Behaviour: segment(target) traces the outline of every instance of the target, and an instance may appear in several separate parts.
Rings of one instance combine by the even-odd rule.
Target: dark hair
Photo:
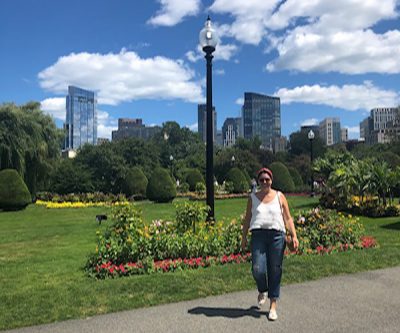
[[[271,170],[267,168],[264,167],[262,168],[259,170],[258,169],[257,176],[257,180],[259,179],[260,175],[264,173],[268,174],[272,181],[273,179],[273,175]]]

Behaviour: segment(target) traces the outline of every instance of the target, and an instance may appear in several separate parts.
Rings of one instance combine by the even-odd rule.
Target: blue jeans
[[[257,230],[253,230],[251,238],[252,266],[252,273],[257,285],[258,290],[260,293],[268,291],[268,298],[273,299],[279,298],[280,292],[280,285],[282,273],[282,267],[285,245],[285,235],[283,231],[268,229],[261,229]]]

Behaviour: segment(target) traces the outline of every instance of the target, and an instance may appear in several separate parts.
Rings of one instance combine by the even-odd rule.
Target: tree
[[[75,159],[77,164],[78,164],[85,169],[91,170],[92,174],[92,182],[96,190],[106,193],[112,193],[117,194],[122,191],[122,186],[127,170],[126,162],[118,153],[114,148],[113,143],[107,143],[97,146],[85,144],[79,151]]]
[[[308,133],[304,131],[302,132],[295,132],[290,135],[290,144],[289,153],[296,156],[304,154],[310,155],[311,151],[311,146],[310,141],[308,138]],[[316,136],[313,140],[313,153],[314,159],[324,155],[326,148],[323,141],[320,137]]]
[[[52,187],[52,191],[59,194],[78,193],[83,193],[92,192],[94,188],[91,178],[92,176],[90,172],[87,168],[84,168],[73,160],[65,159],[61,160],[57,167],[53,171],[51,179]]]
[[[136,138],[127,138],[122,140],[114,141],[111,144],[116,153],[123,158],[125,162],[128,167],[140,167],[146,176],[146,177],[150,177],[154,169],[159,166],[159,156],[160,152],[158,147],[151,141],[146,141],[142,139]]]
[[[31,192],[34,195],[38,189],[44,189],[48,184],[48,174],[51,170],[55,162],[59,157],[59,153],[61,146],[62,136],[62,131],[57,129],[53,119],[49,116],[44,114],[40,109],[40,103],[35,102],[31,102],[21,106],[17,106],[14,104],[4,104],[0,106],[0,169],[12,168],[17,170],[23,177]]]

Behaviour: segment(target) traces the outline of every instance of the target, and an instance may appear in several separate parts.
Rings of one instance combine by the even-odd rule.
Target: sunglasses
[[[262,183],[270,182],[272,180],[269,178],[259,178],[259,182]]]

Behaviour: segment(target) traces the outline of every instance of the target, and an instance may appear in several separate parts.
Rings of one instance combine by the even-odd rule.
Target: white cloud
[[[354,126],[352,127],[348,126],[344,126],[344,128],[347,128],[349,136],[351,133],[353,137],[355,135],[356,135],[360,133],[360,129],[359,126]]]
[[[186,125],[185,127],[189,128],[191,131],[196,132],[198,131],[198,123],[197,123],[190,125]]]
[[[98,138],[107,138],[111,140],[112,132],[113,130],[117,130],[118,128],[117,124],[117,120],[110,116],[108,112],[100,110],[98,110],[97,113],[98,126],[97,127],[97,134]]]
[[[318,0],[290,0],[284,1],[274,0],[270,1],[258,0],[215,0],[209,10],[218,13],[230,14],[234,21],[230,24],[224,24],[219,27],[222,35],[235,38],[242,43],[258,45],[264,40],[268,42],[266,48],[267,52],[278,51],[277,58],[269,62],[266,67],[268,71],[289,70],[307,72],[337,72],[349,74],[374,73],[400,73],[400,47],[400,30],[383,31],[377,34],[372,29],[376,23],[398,17],[396,7],[398,0],[338,0],[334,1]]]
[[[220,76],[225,75],[225,70],[223,69],[216,69],[215,72],[216,75],[222,75]]]
[[[338,72],[348,74],[360,74],[369,72],[382,73],[400,73],[400,49],[398,46],[400,43],[400,31],[396,30],[387,32],[383,34],[377,34],[370,30],[343,32],[333,32],[329,34],[323,34],[315,32],[308,28],[300,28],[295,29],[277,45],[279,57],[267,64],[266,69],[270,71],[284,70],[285,69],[306,72]]]
[[[244,103],[244,98],[239,98],[237,99],[236,99],[235,103],[239,105],[243,105]]]
[[[223,60],[228,61],[237,53],[238,49],[237,45],[231,44],[221,44],[223,43],[216,45],[216,49],[213,54],[214,58],[213,61]],[[190,62],[196,62],[201,59],[203,59],[205,55],[203,51],[202,50],[200,45],[198,45],[196,51],[189,51],[185,54],[187,58]]]
[[[183,0],[185,1],[177,0],[157,0],[161,5],[161,9],[157,12],[155,16],[151,17],[146,23],[157,26],[173,26],[181,22],[186,16],[190,16],[197,15],[200,9],[201,0]]]
[[[234,18],[234,22],[230,25],[224,24],[224,31],[226,35],[231,36],[235,38],[242,43],[258,45],[264,36],[266,31],[265,20],[272,15],[273,11],[280,0],[272,0],[268,1],[262,0],[249,0],[245,1],[241,0],[215,0],[213,4],[211,5],[210,10],[216,13],[225,14],[231,14]]]
[[[38,75],[41,87],[55,93],[66,93],[68,85],[75,85],[98,92],[98,104],[116,105],[120,103],[140,99],[179,99],[190,102],[197,103],[203,100],[201,84],[195,81],[195,73],[180,60],[174,60],[160,56],[152,58],[141,58],[134,52],[129,52],[123,49],[119,54],[107,54],[73,53],[67,56],[60,57],[56,63],[42,71]]]
[[[56,97],[58,98],[48,98],[42,101],[41,102],[41,110],[55,118],[61,120],[65,122],[66,118],[66,99],[64,98],[60,98]]]
[[[301,124],[301,126],[309,126],[318,125],[319,123],[318,119],[314,118],[312,118],[304,120]]]
[[[344,85],[340,87],[335,85],[325,87],[318,85],[308,86],[308,85],[296,87],[291,89],[285,88],[281,88],[273,94],[280,97],[282,104],[299,103],[305,103],[330,106],[352,111],[359,110],[369,110],[375,107],[390,107],[398,105],[400,101],[400,97],[399,93],[391,90],[383,90],[375,86],[370,81],[366,81],[361,85]]]

